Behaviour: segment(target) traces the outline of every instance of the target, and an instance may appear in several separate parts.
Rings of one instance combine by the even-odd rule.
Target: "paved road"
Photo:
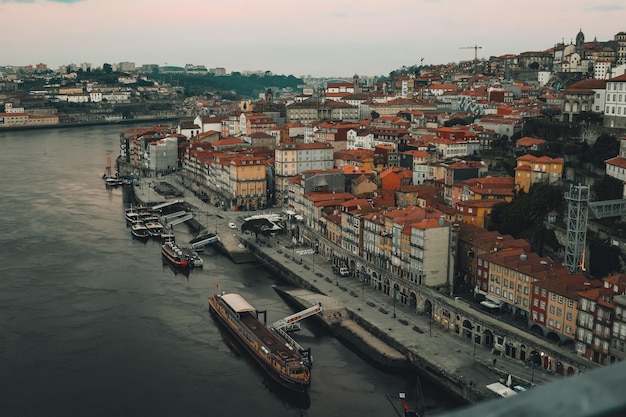
[[[490,350],[474,344],[469,340],[431,322],[427,316],[416,314],[412,309],[397,302],[390,297],[365,285],[354,277],[339,277],[333,274],[332,267],[325,258],[318,255],[299,255],[296,251],[307,248],[288,247],[292,245],[287,237],[282,235],[264,239],[268,242],[260,246],[266,253],[292,268],[303,278],[309,280],[326,295],[337,298],[348,308],[356,312],[377,328],[383,330],[401,344],[427,358],[444,373],[455,375],[458,379],[471,381],[479,387],[483,387],[509,375],[519,382],[526,385],[546,383],[563,377],[546,372],[541,369],[530,369],[519,361],[503,356],[494,356]],[[216,228],[228,249],[234,249],[237,245],[239,237],[254,244],[254,236],[244,235],[238,230],[229,229],[227,225],[233,221],[239,226],[248,213],[225,211],[204,202],[191,191],[184,188],[178,176],[169,176],[161,179],[144,179],[136,189],[137,195],[145,202],[159,202],[164,200],[148,186],[158,181],[167,181],[183,190],[183,200],[194,207],[194,215],[197,221],[212,231]],[[293,259],[302,260],[302,264],[296,264]],[[413,329],[418,328],[421,332]]]

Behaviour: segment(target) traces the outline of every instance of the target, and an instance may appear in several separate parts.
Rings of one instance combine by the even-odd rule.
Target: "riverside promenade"
[[[153,186],[160,181],[166,181],[180,189],[184,195],[176,199],[184,201],[200,228],[218,232],[221,247],[236,263],[260,260],[294,286],[276,289],[286,299],[305,308],[320,300],[325,309],[319,317],[335,336],[377,365],[389,370],[415,370],[431,383],[436,383],[470,404],[498,396],[486,386],[499,381],[504,382],[510,374],[514,383],[526,386],[539,385],[564,378],[538,369],[527,368],[519,361],[502,356],[494,356],[491,351],[437,325],[427,315],[418,315],[412,309],[369,287],[354,277],[340,277],[333,274],[332,267],[325,258],[314,254],[298,254],[302,248],[294,247],[285,235],[256,241],[254,235],[244,234],[238,229],[230,229],[228,224],[233,222],[240,226],[243,220],[242,212],[226,212],[206,203],[184,188],[176,175],[160,179],[143,179],[134,187],[136,198],[142,203],[153,205],[168,200],[155,192]]]

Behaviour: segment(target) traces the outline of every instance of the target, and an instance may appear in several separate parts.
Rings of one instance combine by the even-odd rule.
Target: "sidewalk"
[[[291,244],[285,236],[266,239],[267,243],[259,245],[259,249],[275,259],[281,259],[281,263],[318,288],[323,294],[336,298],[347,308],[387,335],[399,344],[419,356],[426,358],[442,372],[476,387],[487,397],[494,395],[483,387],[500,380],[505,381],[510,374],[514,383],[528,387],[563,378],[543,370],[527,368],[520,361],[501,356],[494,356],[490,349],[484,348],[430,321],[428,316],[414,314],[412,309],[365,285],[357,279],[352,277],[341,278],[333,274],[331,265],[320,255],[297,255],[298,248],[287,248]]]

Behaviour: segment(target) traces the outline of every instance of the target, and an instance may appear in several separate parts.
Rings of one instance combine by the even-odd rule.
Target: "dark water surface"
[[[122,188],[107,189],[101,180],[107,157],[118,157],[120,126],[0,132],[0,386],[0,416],[331,416],[392,417],[396,415],[385,395],[414,390],[415,376],[390,375],[375,368],[309,322],[295,337],[305,347],[311,346],[315,360],[312,388],[308,396],[294,397],[274,390],[245,354],[240,355],[208,312],[206,297],[219,286],[228,291],[239,292],[258,309],[266,309],[270,323],[294,312],[272,289],[275,278],[258,264],[235,265],[222,255],[208,250],[202,254],[206,266],[184,277],[162,264],[159,245],[155,240],[142,243],[132,239],[123,217],[125,203]],[[428,416],[455,406],[446,395],[424,386]],[[177,239],[189,233],[184,224],[176,227]]]

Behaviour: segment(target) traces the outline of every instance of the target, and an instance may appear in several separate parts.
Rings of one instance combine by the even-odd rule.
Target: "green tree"
[[[622,199],[623,193],[623,182],[615,178],[611,177],[605,174],[603,177],[595,181],[591,187],[591,190],[595,200],[601,201],[608,200]]]
[[[621,272],[620,253],[619,247],[618,247],[602,242],[592,240],[589,244],[590,256],[590,272],[593,277],[603,278],[615,273]]]

